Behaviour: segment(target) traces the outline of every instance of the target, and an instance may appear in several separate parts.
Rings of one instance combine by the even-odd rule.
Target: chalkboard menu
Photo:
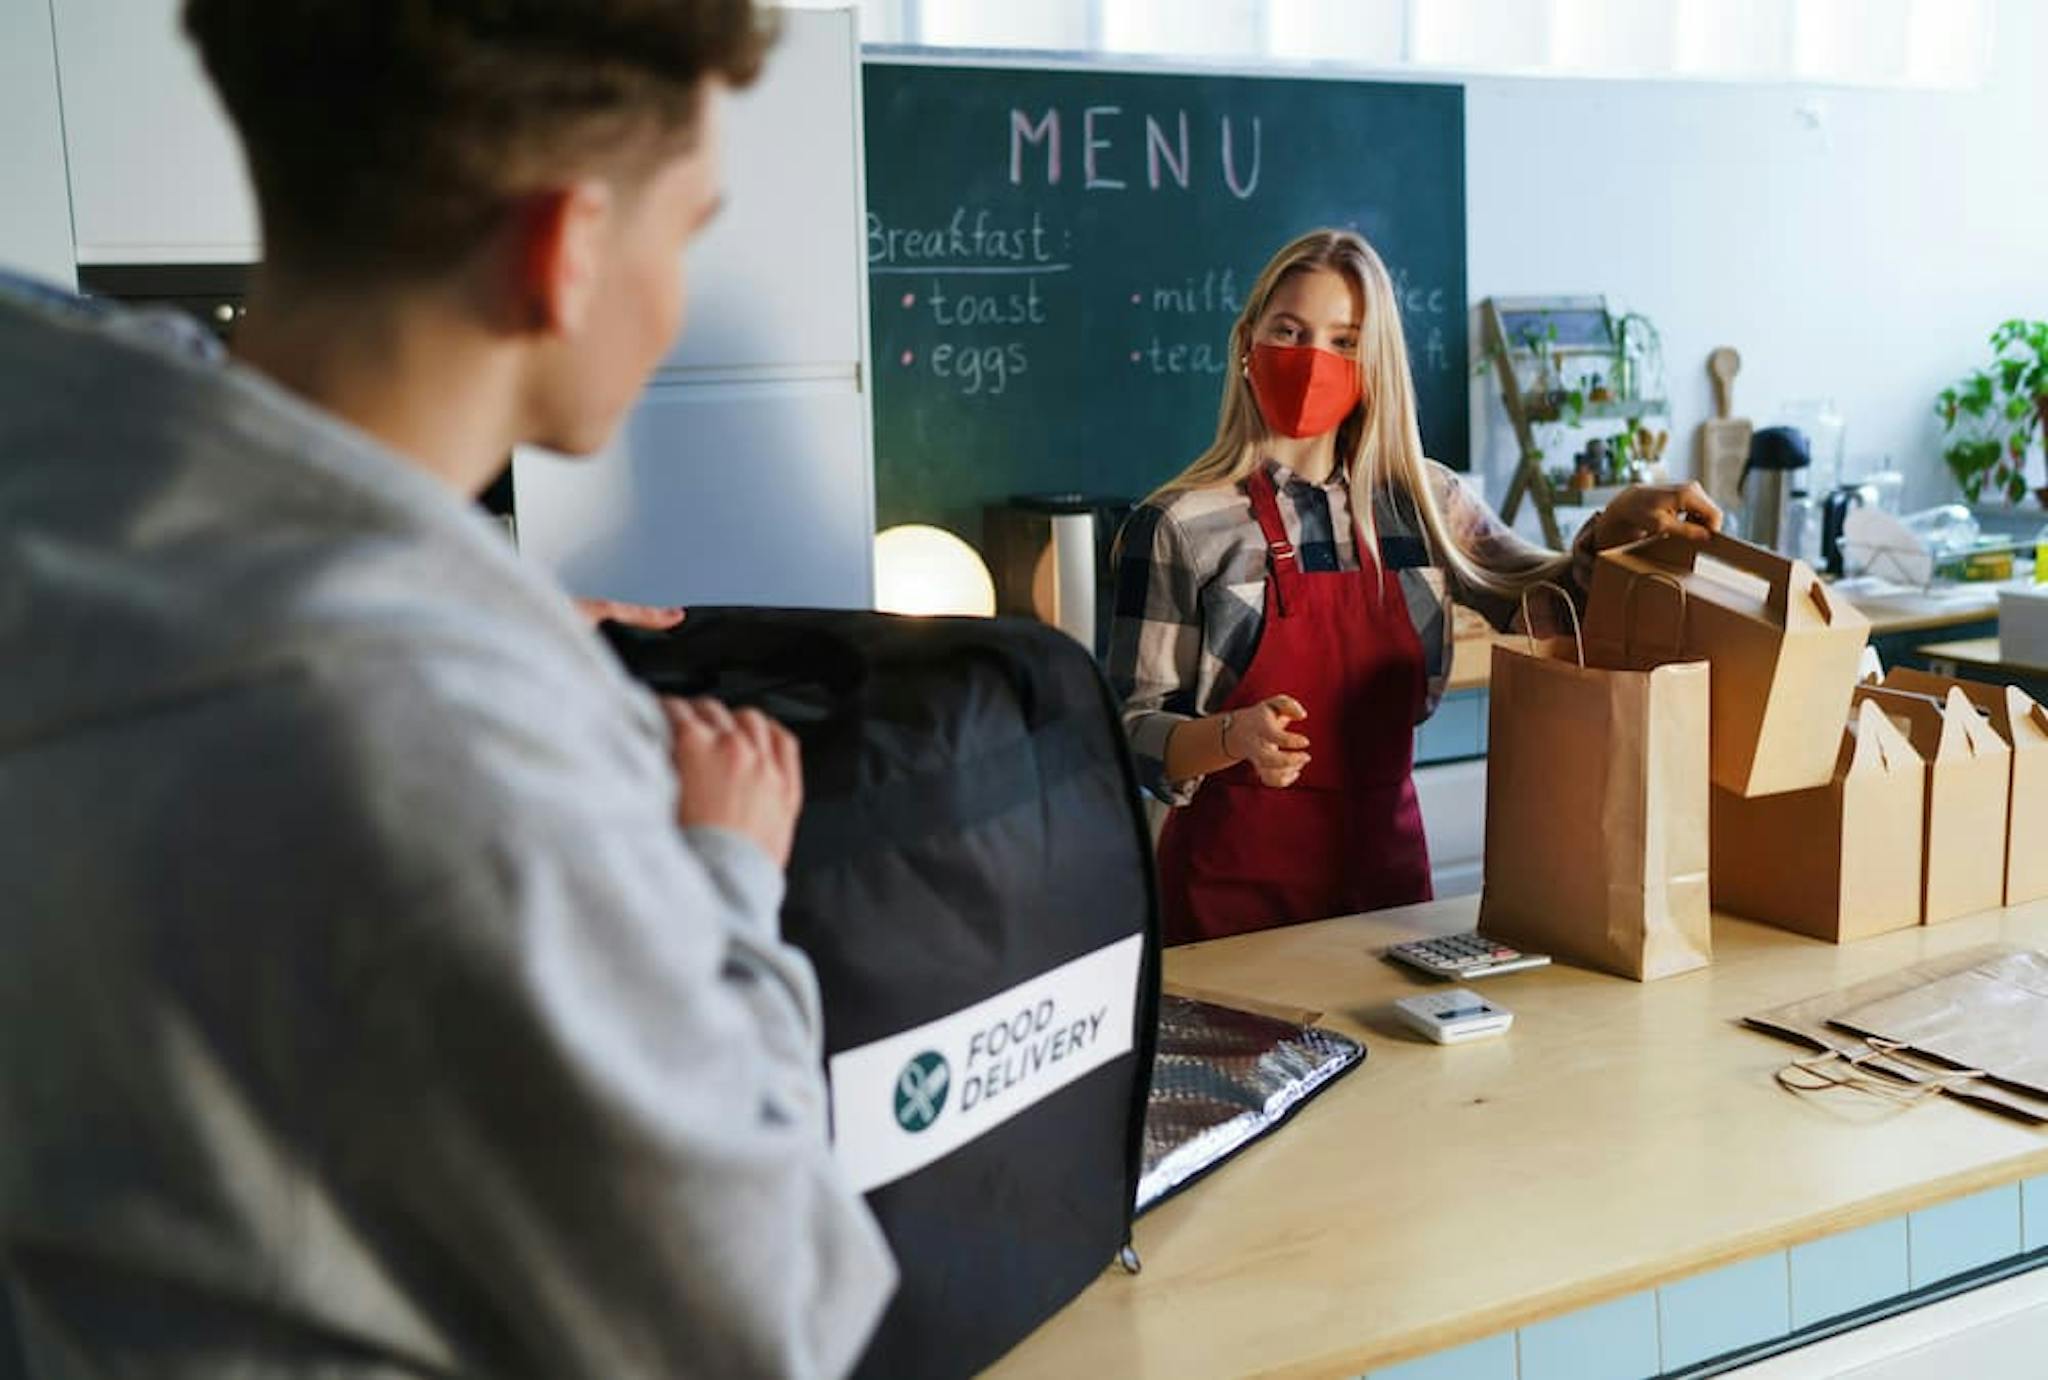
[[[1425,448],[1459,469],[1469,463],[1463,89],[1445,85],[936,64],[871,58],[864,64],[867,213],[879,521],[939,523],[978,543],[983,505],[1020,493],[1070,492],[1140,497],[1177,472],[1212,440],[1228,359],[1228,331],[1259,268],[1294,235],[1319,226],[1352,227],[1374,244],[1394,274],[1417,383]]]

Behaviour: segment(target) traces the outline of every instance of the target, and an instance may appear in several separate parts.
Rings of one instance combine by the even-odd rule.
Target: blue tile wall
[[[1641,1380],[1660,1371],[1656,1293],[1646,1292],[1524,1327],[1519,1334],[1520,1380]]]
[[[1789,1269],[1786,1252],[1776,1252],[1659,1288],[1658,1301],[1662,1367],[1668,1371],[1790,1332]]]
[[[1488,697],[1484,691],[1461,691],[1446,696],[1433,716],[1418,728],[1415,755],[1417,763],[1470,758],[1484,753]]]
[[[1685,1367],[1810,1326],[2025,1251],[2048,1248],[2048,1174],[1724,1268],[1377,1371],[1359,1380],[1634,1380]]]
[[[1902,1217],[1793,1248],[1789,1253],[1792,1323],[1795,1330],[1907,1292],[1910,1287],[1908,1225]]]
[[[1509,1332],[1373,1372],[1362,1380],[1517,1380],[1516,1334]]]
[[[2021,1252],[2020,1185],[2014,1184],[1973,1195],[1910,1214],[1911,1285],[1917,1288]]]

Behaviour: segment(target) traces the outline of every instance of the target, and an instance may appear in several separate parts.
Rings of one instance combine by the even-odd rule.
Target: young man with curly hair
[[[894,1282],[880,1233],[828,1158],[814,978],[775,920],[802,782],[793,739],[755,714],[650,698],[629,683],[554,581],[520,560],[471,501],[519,443],[581,454],[602,446],[683,323],[683,248],[718,208],[721,103],[756,74],[773,35],[749,0],[187,0],[184,23],[243,141],[262,219],[265,255],[229,361],[170,345],[147,321],[0,286],[0,1092],[0,1375],[599,1377],[839,1373],[855,1362]]]

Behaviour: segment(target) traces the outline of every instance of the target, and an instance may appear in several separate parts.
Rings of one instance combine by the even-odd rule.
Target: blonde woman
[[[1629,488],[1585,528],[1571,555],[1552,554],[1519,540],[1447,470],[1422,456],[1412,381],[1392,281],[1378,256],[1359,235],[1326,229],[1299,237],[1266,265],[1234,326],[1216,442],[1135,511],[1118,540],[1117,606],[1108,666],[1147,785],[1173,808],[1160,839],[1159,868],[1167,943],[1179,943],[1431,898],[1428,856],[1412,778],[1413,727],[1434,709],[1448,667],[1453,599],[1506,628],[1530,582],[1551,579],[1582,589],[1592,551],[1667,530],[1705,535],[1722,516],[1698,486]]]

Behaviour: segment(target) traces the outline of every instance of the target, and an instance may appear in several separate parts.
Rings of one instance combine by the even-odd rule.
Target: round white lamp
[[[971,615],[989,617],[995,614],[995,589],[989,571],[973,547],[949,531],[926,525],[914,524],[893,527],[878,533],[875,546],[876,608],[882,612],[910,615]]]

